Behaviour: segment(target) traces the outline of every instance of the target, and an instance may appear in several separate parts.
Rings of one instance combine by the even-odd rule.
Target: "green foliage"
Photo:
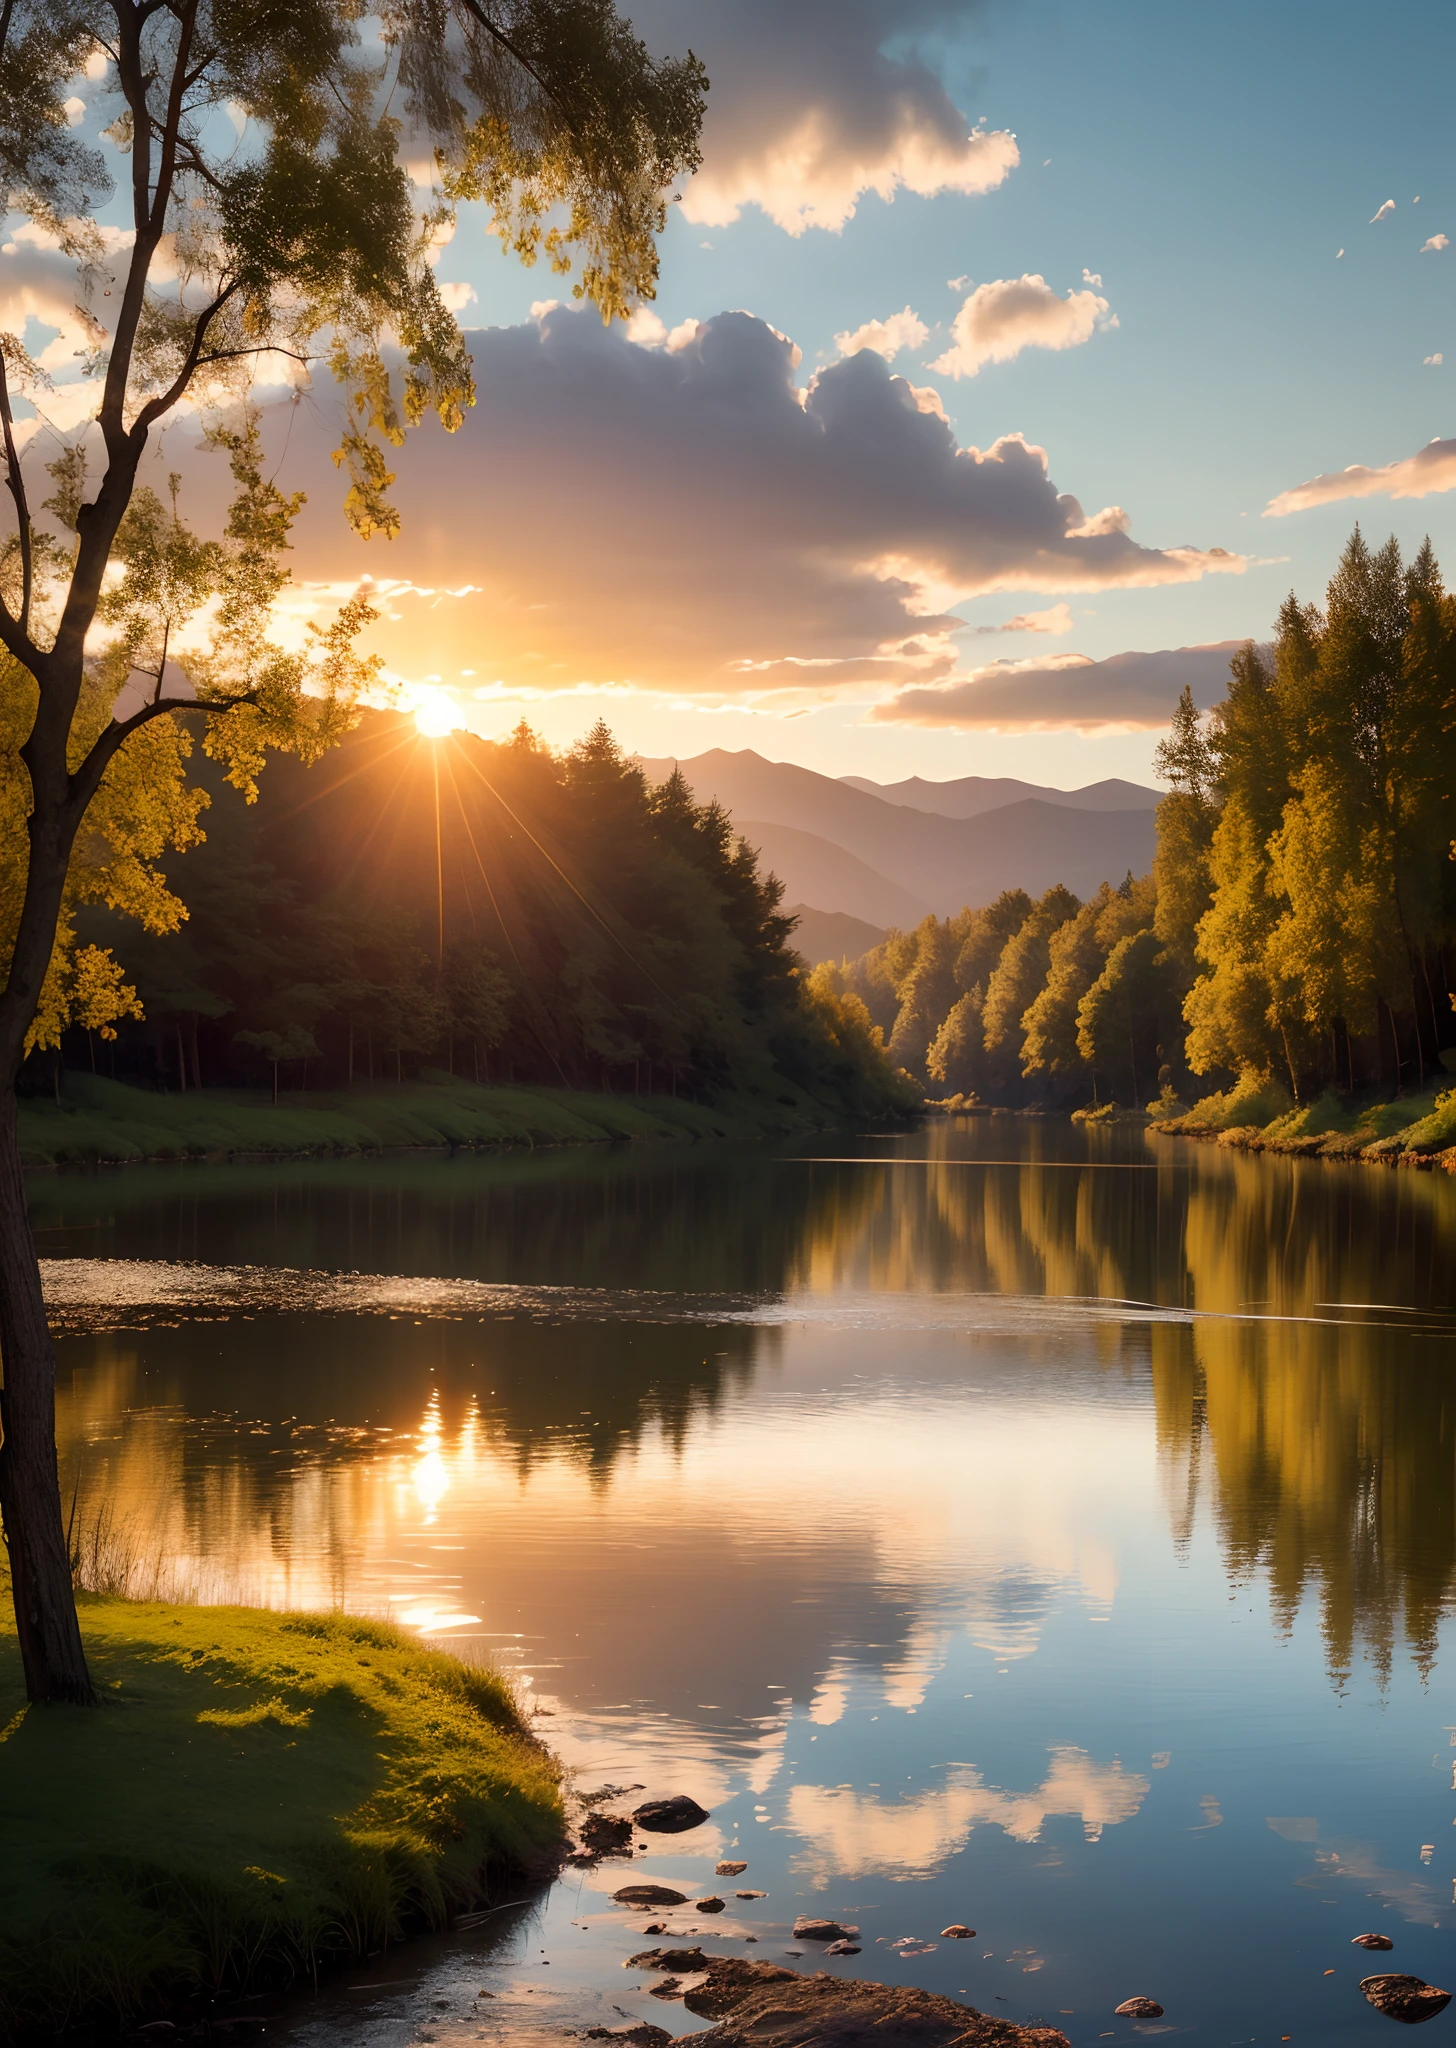
[[[81,1717],[34,1707],[24,1714],[14,1636],[0,1636],[0,1689],[6,1726],[0,1749],[0,1816],[7,1849],[0,1878],[0,2023],[9,2038],[55,2036],[66,2023],[132,2021],[169,1996],[267,1990],[370,1951],[481,1899],[488,1884],[547,1852],[562,1830],[557,1767],[526,1729],[506,1684],[374,1620],[90,1599],[81,1604],[86,1649],[106,1710]]]
[[[1328,587],[1323,613],[1290,597],[1280,611],[1271,663],[1250,646],[1234,662],[1229,696],[1202,733],[1185,716],[1162,765],[1182,778],[1159,811],[1159,933],[1182,972],[1188,969],[1190,920],[1201,896],[1207,902],[1193,929],[1197,974],[1186,996],[1187,1060],[1194,1071],[1280,1069],[1302,1100],[1329,1083],[1350,1089],[1420,1083],[1451,1036],[1445,957],[1456,917],[1450,850],[1456,819],[1456,601],[1446,595],[1428,542],[1406,567],[1393,540],[1372,554],[1357,528]]]

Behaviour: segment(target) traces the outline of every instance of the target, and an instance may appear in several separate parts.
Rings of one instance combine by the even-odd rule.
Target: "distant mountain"
[[[787,914],[795,916],[799,921],[790,943],[808,965],[813,966],[825,960],[855,959],[879,944],[887,935],[885,929],[844,913],[823,911],[801,903],[787,905]]]
[[[1062,791],[1014,794],[1035,787],[1006,781],[1007,800],[976,814],[947,816],[790,764],[769,762],[752,751],[714,750],[687,761],[641,759],[640,766],[657,781],[679,766],[699,801],[715,795],[786,886],[786,899],[884,924],[906,925],[933,908],[940,915],[991,901],[1004,888],[1020,886],[1035,894],[1060,881],[1085,898],[1103,881],[1147,871],[1155,848],[1153,808],[1158,793],[1127,784],[1094,784],[1092,804],[1080,808]],[[1127,808],[1108,808],[1107,789],[1134,792]],[[976,778],[939,788],[966,788]]]
[[[905,807],[957,818],[973,817],[1029,798],[1066,808],[1092,811],[1153,810],[1161,800],[1162,791],[1114,777],[1070,791],[1035,785],[1008,778],[967,777],[940,782],[915,777],[885,786],[855,775],[838,778],[851,787]]]
[[[785,900],[813,905],[819,911],[837,913],[882,927],[915,925],[931,911],[931,899],[917,895],[857,858],[848,849],[818,835],[776,823],[736,817],[736,828],[759,852],[763,869],[771,869],[785,885]]]

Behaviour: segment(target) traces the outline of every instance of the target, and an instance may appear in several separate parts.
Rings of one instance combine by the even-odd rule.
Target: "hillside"
[[[1005,793],[1006,800],[967,815],[945,815],[791,764],[769,762],[752,751],[713,750],[688,761],[644,760],[639,764],[656,781],[678,766],[700,802],[716,796],[786,887],[786,899],[880,923],[913,923],[929,909],[946,916],[966,905],[986,904],[1008,886],[1038,894],[1059,881],[1084,897],[1104,882],[1147,871],[1153,857],[1156,792],[1125,783],[1101,783],[1084,792],[1040,791],[1029,785],[969,778],[945,785],[918,783],[919,791],[949,789],[952,803],[974,801],[973,785]],[[1109,807],[1126,792],[1127,808]]]
[[[884,941],[887,935],[884,929],[843,913],[821,911],[802,903],[787,905],[786,914],[798,920],[789,944],[810,967],[826,960],[855,959]]]

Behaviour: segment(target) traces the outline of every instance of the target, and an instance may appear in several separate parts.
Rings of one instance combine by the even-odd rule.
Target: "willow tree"
[[[290,524],[300,502],[264,479],[259,428],[247,397],[261,366],[326,364],[341,388],[344,512],[361,537],[395,532],[388,451],[429,414],[453,431],[474,401],[470,357],[429,262],[462,201],[482,200],[498,235],[526,262],[543,255],[609,318],[652,295],[670,185],[695,166],[705,77],[694,57],[657,63],[604,0],[384,0],[374,12],[341,0],[6,0],[0,12],[0,167],[11,234],[73,266],[92,418],[64,436],[47,432],[42,374],[18,335],[0,335],[0,452],[11,515],[0,563],[0,730],[13,733],[0,962],[0,1352],[4,1370],[0,1495],[29,1698],[90,1702],[57,1484],[53,1358],[22,1186],[13,1082],[46,1018],[113,1013],[131,994],[107,965],[68,946],[67,908],[81,885],[125,907],[128,888],[163,922],[169,914],[154,857],[200,830],[176,782],[184,737],[160,748],[147,734],[186,694],[198,701],[207,746],[246,792],[270,747],[314,754],[342,730],[368,666],[355,649],[367,612],[349,605],[300,652],[284,651],[269,632]],[[190,412],[234,474],[232,505],[220,533],[193,533],[173,490],[152,492],[141,466],[160,429]],[[178,672],[177,648],[204,617],[214,630]],[[91,851],[98,819],[116,826],[102,859]],[[87,140],[99,108],[113,156]]]

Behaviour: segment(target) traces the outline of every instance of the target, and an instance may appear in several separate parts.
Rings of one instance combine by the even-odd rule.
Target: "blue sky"
[[[603,337],[588,312],[538,309],[567,290],[545,270],[522,272],[468,214],[438,262],[475,340],[481,403],[456,441],[426,429],[399,461],[406,535],[386,551],[345,542],[325,460],[331,394],[309,398],[286,459],[312,497],[294,568],[336,588],[366,571],[396,581],[380,647],[404,683],[449,689],[469,723],[492,733],[524,714],[557,742],[604,713],[627,744],[656,755],[743,746],[840,774],[1015,774],[1069,786],[1107,773],[1143,776],[1181,672],[1143,663],[1134,692],[1113,657],[1265,635],[1286,589],[1317,598],[1354,520],[1411,548],[1428,530],[1456,576],[1456,444],[1427,496],[1353,498],[1326,481],[1313,508],[1261,517],[1277,494],[1352,464],[1391,465],[1451,433],[1456,247],[1456,193],[1449,113],[1456,12],[1425,4],[1093,7],[1066,0],[646,0],[625,5],[654,50],[697,49],[712,76],[703,173],[669,221],[654,325]],[[937,368],[970,294],[1033,276],[1049,319],[1082,308],[1074,346],[1022,346],[958,379]],[[864,189],[900,175],[931,188],[974,126],[1016,138],[1017,165],[986,191]],[[928,333],[888,364],[846,364],[835,337],[911,308]],[[808,123],[823,143],[816,170],[786,175],[780,158]],[[847,215],[837,230],[786,231],[799,204]],[[1010,434],[1046,451],[1046,476],[1019,446],[993,447]],[[1058,631],[995,630],[1027,614]]]
[[[989,8],[950,8],[919,48],[967,117],[1016,134],[1022,162],[996,191],[862,197],[841,232],[788,235],[751,205],[733,225],[701,227],[675,216],[664,242],[659,310],[665,325],[743,307],[790,335],[804,353],[801,378],[836,355],[835,334],[911,306],[934,332],[923,350],[896,358],[895,370],[937,387],[962,445],[1017,430],[1048,449],[1053,479],[1088,505],[1122,504],[1147,545],[1222,546],[1264,559],[1240,576],[1070,595],[1072,633],[960,639],[967,662],[1075,651],[1096,657],[1264,634],[1285,589],[1318,595],[1354,518],[1412,547],[1427,530],[1446,559],[1456,558],[1456,497],[1330,504],[1277,520],[1259,517],[1271,497],[1306,478],[1354,463],[1386,464],[1451,431],[1447,381],[1456,375],[1455,250],[1420,253],[1428,237],[1456,231],[1448,85],[1456,58],[1456,12],[1433,6],[1255,5],[1090,7],[1053,0],[1005,0]],[[865,725],[860,705],[789,717],[656,713],[678,751],[692,751],[694,734],[843,771],[949,773],[1015,771],[1066,784],[1094,771],[1145,773],[1155,735],[959,733]],[[963,296],[946,284],[1042,274],[1059,296],[1081,286],[1091,270],[1119,324],[1063,352],[1032,349],[959,382],[927,372]],[[442,267],[478,289],[469,320],[517,321],[547,288],[541,276],[516,273],[463,226]],[[1063,597],[1054,583],[1044,590],[975,596],[954,609],[982,627]],[[673,8],[654,15],[672,41]]]

